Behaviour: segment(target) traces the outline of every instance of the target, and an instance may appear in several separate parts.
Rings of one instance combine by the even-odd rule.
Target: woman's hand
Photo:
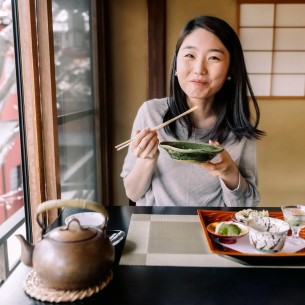
[[[153,175],[159,154],[158,146],[159,142],[156,131],[151,131],[150,128],[144,128],[146,129],[136,131],[130,147],[134,155],[138,158],[133,168],[128,175],[124,180],[124,184],[126,192],[127,197],[134,201],[138,201],[147,191],[151,184],[152,175]]]
[[[146,129],[136,131],[131,146],[131,148],[134,154],[137,158],[146,159],[154,159],[158,157],[159,156],[159,152],[158,148],[159,140],[156,131],[151,131],[149,127],[145,128]]]
[[[202,164],[212,175],[220,177],[229,189],[233,190],[237,188],[239,184],[239,171],[237,166],[232,159],[229,153],[225,150],[223,150],[220,154],[219,152],[220,161],[218,162],[213,163],[211,162],[207,162]],[[209,144],[220,147],[222,146],[217,142],[214,142],[210,140]]]

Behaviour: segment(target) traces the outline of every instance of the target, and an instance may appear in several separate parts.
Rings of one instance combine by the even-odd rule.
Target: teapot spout
[[[26,265],[30,267],[32,267],[33,266],[32,261],[33,252],[34,248],[34,245],[33,245],[26,240],[22,235],[18,234],[19,235],[14,235],[17,237],[21,244],[21,261]]]

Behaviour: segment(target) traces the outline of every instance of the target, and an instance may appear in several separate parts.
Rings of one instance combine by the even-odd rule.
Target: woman
[[[260,197],[257,189],[256,142],[264,133],[257,128],[259,121],[259,109],[247,75],[241,44],[234,30],[225,22],[219,18],[208,16],[200,16],[188,22],[181,33],[178,39],[171,69],[170,97],[147,101],[140,107],[133,126],[133,139],[126,157],[121,175],[124,180],[124,185],[127,197],[139,205],[190,206],[228,206],[249,207],[258,205]],[[199,164],[188,164],[172,160],[166,152],[158,147],[160,141],[187,140],[191,142],[206,143],[224,147],[224,151],[210,162]],[[149,127],[153,127],[174,117],[197,105],[198,109],[158,131],[152,131]],[[247,94],[250,94],[256,118],[251,117],[250,106]]]

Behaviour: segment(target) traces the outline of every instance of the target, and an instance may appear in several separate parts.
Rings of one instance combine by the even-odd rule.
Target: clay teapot
[[[76,289],[83,289],[94,285],[107,276],[111,270],[114,260],[115,255],[114,248],[106,234],[105,230],[108,222],[108,212],[103,206],[95,202],[75,199],[77,200],[53,200],[47,201],[39,205],[37,209],[37,221],[43,229],[40,219],[40,214],[52,208],[69,207],[87,209],[99,212],[105,217],[105,224],[103,228],[91,227],[82,227],[77,219],[71,219],[67,225],[56,228],[43,235],[41,240],[37,242],[35,246],[26,241],[22,235],[16,235],[21,243],[21,259],[24,264],[31,266],[45,285],[50,288],[67,290]]]

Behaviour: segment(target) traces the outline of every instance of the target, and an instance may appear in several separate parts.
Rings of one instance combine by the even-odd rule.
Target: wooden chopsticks
[[[175,117],[174,118],[167,121],[155,127],[151,128],[152,131],[156,131],[164,127],[169,124],[185,115],[190,113],[198,108],[198,106],[195,106],[190,109]],[[118,151],[124,148],[129,146],[133,139],[130,139],[126,141],[115,146],[115,149]]]

